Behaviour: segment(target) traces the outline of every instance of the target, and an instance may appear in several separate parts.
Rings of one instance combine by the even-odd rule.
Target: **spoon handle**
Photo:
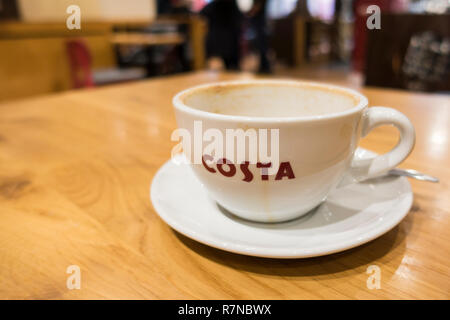
[[[388,173],[389,175],[404,176],[412,178],[423,181],[427,181],[437,183],[439,182],[439,179],[435,177],[422,173],[412,169],[400,169],[396,168],[391,170]]]

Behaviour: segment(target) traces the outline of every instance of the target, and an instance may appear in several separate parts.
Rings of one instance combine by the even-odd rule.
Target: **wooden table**
[[[142,45],[146,46],[165,45],[173,45],[182,43],[186,40],[181,34],[176,32],[157,34],[141,33],[123,32],[113,33],[110,40],[112,44],[119,45]]]
[[[1,104],[0,111],[0,298],[56,299],[89,298],[211,298],[330,299],[429,298],[448,299],[450,288],[450,210],[449,192],[450,170],[450,97],[368,88],[361,91],[369,97],[371,105],[384,105],[394,107],[407,115],[417,127],[417,144],[412,154],[402,166],[416,169],[440,177],[440,184],[411,181],[415,195],[413,208],[406,218],[390,232],[367,244],[341,253],[311,259],[281,260],[248,257],[217,250],[191,240],[175,232],[158,217],[149,201],[149,185],[156,171],[169,158],[174,142],[170,141],[170,135],[176,126],[170,98],[178,91],[193,85],[215,80],[249,77],[241,74],[196,73],[90,90],[76,91]],[[381,126],[362,142],[362,146],[381,153],[396,143],[395,129]],[[81,269],[81,290],[70,290],[66,287],[67,267],[75,264]],[[378,265],[381,270],[381,289],[369,290],[366,285],[368,265]]]

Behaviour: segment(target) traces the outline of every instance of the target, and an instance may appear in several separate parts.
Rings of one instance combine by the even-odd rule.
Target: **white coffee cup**
[[[241,171],[242,162],[217,162],[212,155],[204,154],[203,162],[191,164],[194,172],[214,200],[222,207],[241,218],[262,222],[278,222],[293,219],[306,213],[322,203],[330,192],[338,186],[379,176],[401,163],[413,149],[415,141],[414,127],[405,115],[393,109],[384,107],[369,107],[367,98],[354,90],[326,84],[285,80],[251,80],[215,83],[197,86],[178,93],[173,100],[178,126],[191,134],[193,140],[200,139],[194,123],[201,123],[203,132],[212,129],[218,130],[226,136],[226,129],[257,130],[258,134],[260,129],[279,129],[279,161],[277,165],[281,175],[275,167],[270,176],[253,162]],[[359,160],[353,159],[360,137],[367,135],[374,127],[387,124],[396,126],[400,132],[400,141],[392,150],[371,160]],[[192,162],[192,150],[184,150],[188,157]],[[281,169],[281,162],[286,165]],[[252,177],[248,178],[250,170]]]

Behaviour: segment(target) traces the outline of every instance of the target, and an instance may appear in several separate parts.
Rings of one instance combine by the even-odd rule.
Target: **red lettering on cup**
[[[237,171],[236,165],[226,158],[222,158],[217,161],[216,165],[217,169],[223,176],[228,177],[234,177]],[[290,162],[281,162],[274,180],[282,180],[285,176],[289,179],[294,179],[295,177],[294,173],[290,164]],[[250,163],[249,161],[244,161],[246,162],[241,163],[239,167],[244,176],[242,180],[246,182],[251,182],[254,176],[249,167]],[[269,181],[268,168],[272,168],[272,162],[266,163],[257,162],[256,167],[261,169],[261,181]],[[212,173],[216,173],[216,170],[210,165],[207,164],[207,161],[212,161],[215,159],[210,155],[202,155],[202,163],[206,170]]]
[[[256,168],[261,168],[261,179],[264,180],[269,180],[268,171],[267,167],[268,168],[269,168],[273,165],[272,164],[271,162],[267,163],[263,163],[257,162],[256,166],[258,167]]]
[[[295,177],[293,171],[289,162],[281,162],[279,169],[276,175],[275,180],[281,180],[284,176],[288,177],[288,179],[294,179]]]
[[[221,158],[217,163],[217,168],[221,174],[227,177],[231,177],[235,175],[236,171],[236,168],[234,164],[230,161],[225,158]],[[223,168],[224,165],[226,165],[229,167],[229,171],[225,171]]]
[[[206,160],[211,161],[213,160],[213,157],[210,155],[203,155],[202,158],[202,163],[206,170],[207,170],[212,173],[213,173],[217,172],[212,168],[210,167],[206,164]]]
[[[250,162],[248,161],[244,161],[240,166],[240,168],[244,175],[244,177],[243,181],[248,182],[252,181],[253,179],[253,175],[249,169],[249,166]]]

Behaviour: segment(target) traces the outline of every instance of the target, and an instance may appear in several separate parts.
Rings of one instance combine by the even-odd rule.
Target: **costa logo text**
[[[250,182],[255,179],[255,175],[259,175],[261,180],[265,181],[269,181],[269,170],[272,166],[271,162],[264,163],[260,162],[256,162],[256,167],[260,169],[260,172],[253,174],[249,167],[250,163],[251,162],[247,161],[242,162],[238,167],[228,159],[224,158],[219,159],[215,164],[214,161],[214,157],[210,155],[203,155],[202,159],[202,163],[205,169],[210,172],[214,174],[218,172],[226,177],[233,177],[237,174],[238,168],[242,175],[242,180],[246,182]],[[281,162],[279,166],[276,174],[274,180],[290,179],[294,179],[295,175],[289,162]]]

